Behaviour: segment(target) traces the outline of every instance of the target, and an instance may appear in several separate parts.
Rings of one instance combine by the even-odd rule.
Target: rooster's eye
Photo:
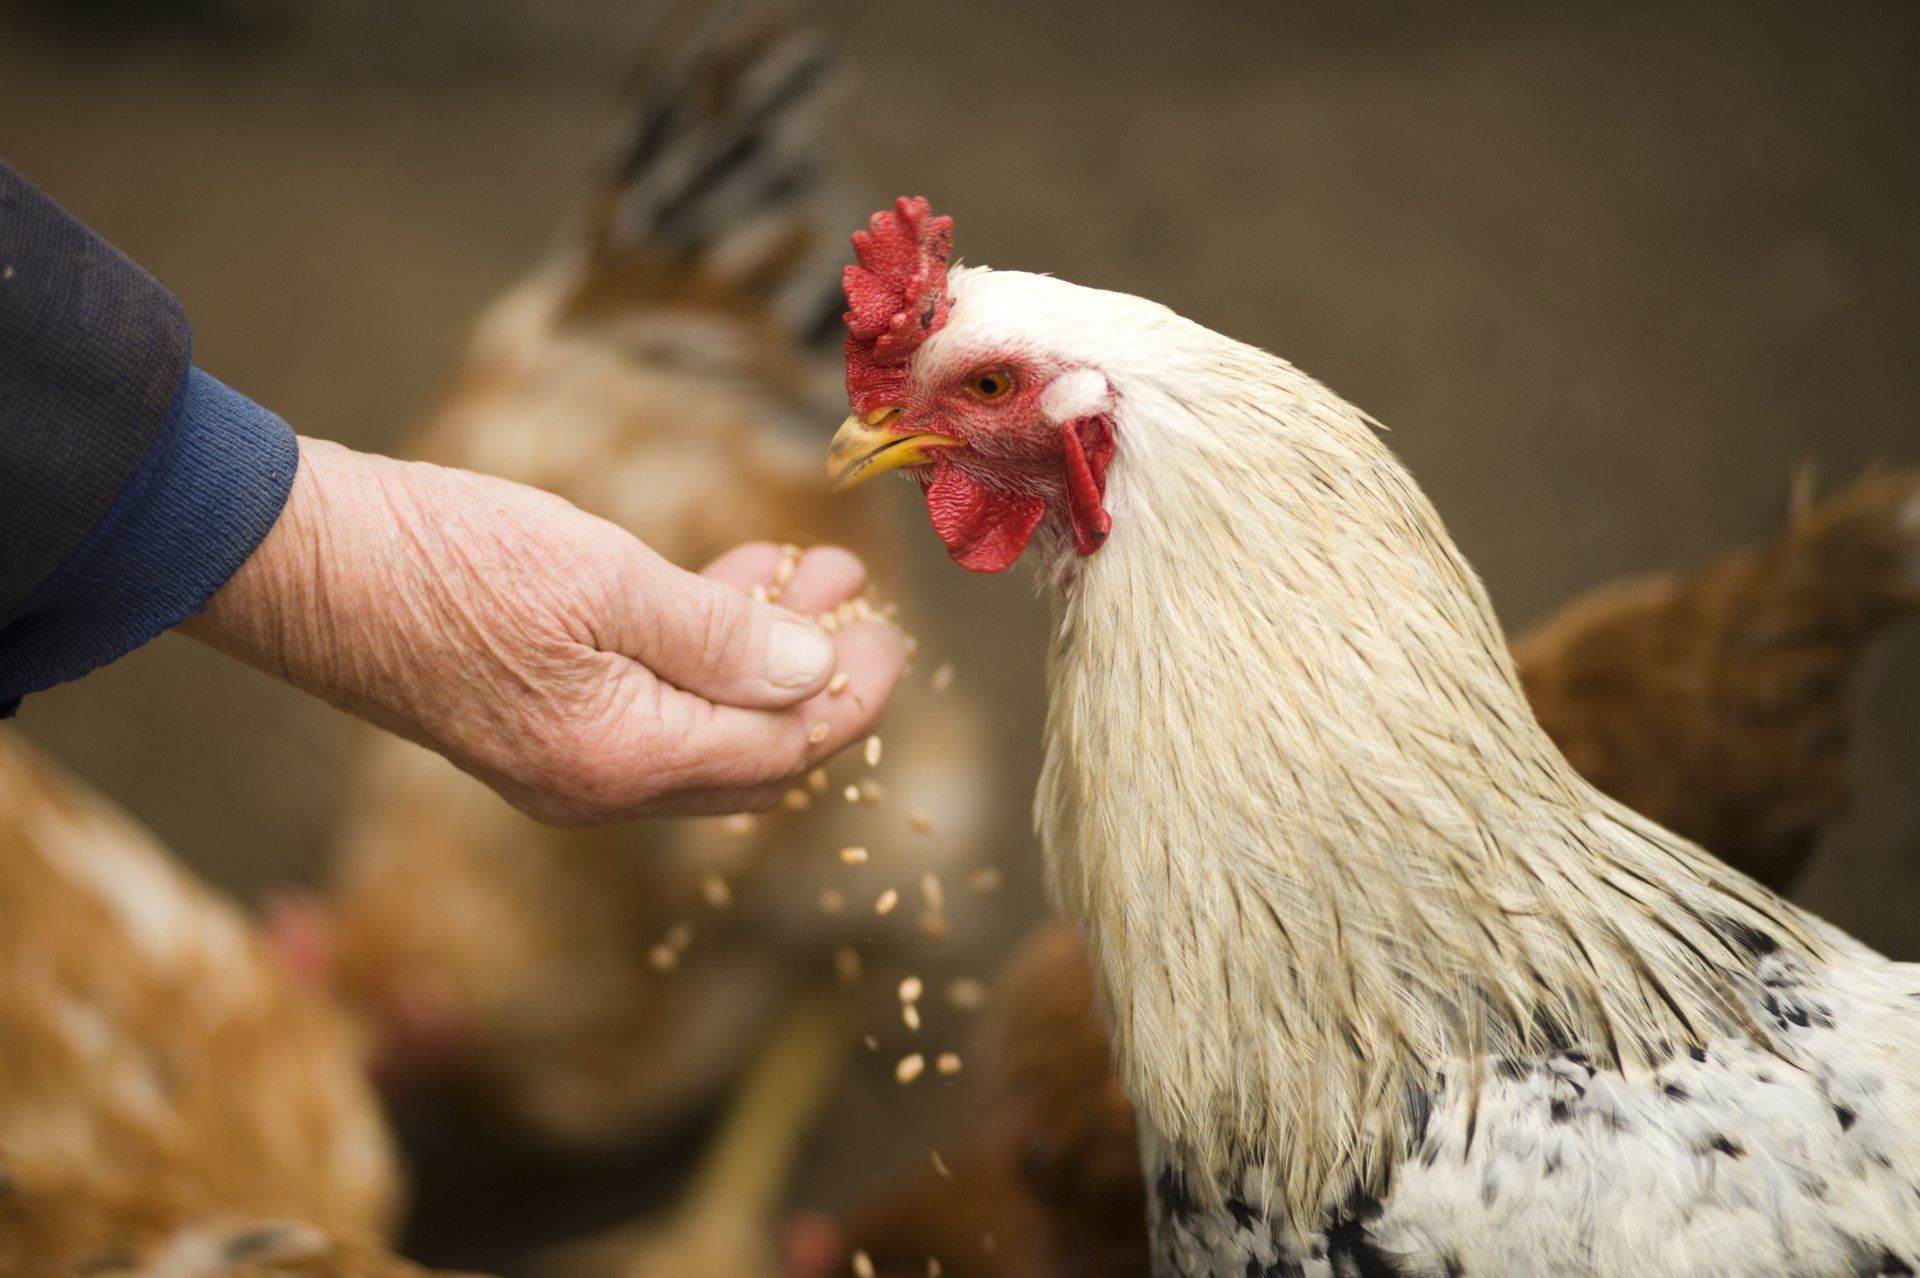
[[[1011,388],[1012,380],[1008,374],[998,371],[990,371],[976,374],[968,381],[969,389],[978,398],[989,401],[996,400],[1006,395]]]

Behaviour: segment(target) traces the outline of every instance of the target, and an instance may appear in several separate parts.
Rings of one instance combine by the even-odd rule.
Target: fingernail
[[[772,626],[768,651],[768,679],[775,687],[792,688],[805,686],[825,676],[835,661],[835,647],[828,635],[815,627],[794,621],[779,621]]]

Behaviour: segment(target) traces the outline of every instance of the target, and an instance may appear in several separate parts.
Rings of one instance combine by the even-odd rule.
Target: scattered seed
[[[899,893],[894,888],[887,888],[880,893],[875,902],[874,908],[877,915],[888,915],[897,905],[899,900]]]
[[[837,975],[843,984],[852,985],[859,983],[862,975],[862,964],[858,952],[852,948],[844,946],[835,951],[834,962]]]
[[[856,1278],[875,1278],[875,1268],[868,1254],[863,1250],[855,1250],[852,1254],[850,1263],[852,1272]]]
[[[928,1278],[943,1278],[943,1269],[939,1260],[933,1257],[929,1257],[927,1263],[927,1272]]]
[[[917,1033],[921,1027],[921,1018],[917,1004],[907,1003],[902,1005],[902,1019],[908,1030]]]
[[[986,1001],[987,991],[984,983],[972,978],[959,978],[950,982],[947,988],[947,997],[950,1004],[959,1009],[970,1011],[979,1009]]]
[[[903,1003],[916,1003],[923,994],[923,982],[916,976],[909,976],[901,981],[898,991],[898,996]]]
[[[886,793],[884,786],[875,779],[870,777],[862,779],[859,783],[858,788],[860,797],[873,804],[877,805],[885,801]]]
[[[823,914],[836,915],[842,912],[845,906],[845,898],[843,893],[835,889],[829,888],[821,891],[818,898],[818,907]]]
[[[920,1053],[913,1053],[901,1059],[896,1066],[896,1081],[903,1086],[909,1085],[922,1075],[925,1068],[925,1059]]]
[[[730,887],[724,879],[717,875],[709,875],[702,882],[702,893],[708,904],[715,909],[725,909],[732,904],[732,895]]]
[[[866,848],[858,846],[851,846],[840,849],[840,858],[843,863],[849,865],[858,865],[867,863],[869,859],[869,854]]]
[[[872,1035],[865,1035],[862,1041],[867,1050],[877,1052],[880,1046],[878,1039]]]
[[[814,619],[821,629],[829,633],[833,633],[838,629],[839,623],[836,617],[832,614],[818,614]]]
[[[677,951],[684,953],[690,946],[694,937],[694,929],[692,923],[683,921],[672,926],[663,939],[665,943]]]
[[[740,813],[728,816],[722,821],[723,829],[729,834],[739,836],[750,834],[755,827],[755,820],[751,814]]]
[[[931,1164],[936,1174],[945,1179],[953,1179],[953,1174],[937,1149],[930,1148],[928,1151]]]
[[[808,741],[812,744],[818,744],[825,741],[830,732],[830,725],[825,722],[821,722],[813,727],[808,734]]]
[[[976,892],[984,894],[996,892],[1003,886],[1003,873],[996,867],[983,867],[974,871],[969,877],[969,887]]]
[[[916,808],[910,811],[907,819],[910,827],[920,833],[931,833],[933,828],[932,818],[922,809]]]
[[[956,1053],[947,1052],[939,1055],[936,1061],[936,1071],[942,1075],[949,1076],[959,1073],[962,1067],[961,1059]]]
[[[955,676],[955,669],[949,661],[938,666],[932,674],[931,683],[932,690],[936,693],[944,693],[950,690],[953,684]]]
[[[815,768],[808,773],[806,780],[809,790],[815,793],[824,793],[829,785],[829,778],[824,768]]]
[[[864,749],[864,756],[866,764],[870,767],[876,767],[880,764],[883,750],[881,740],[876,734],[867,738]]]
[[[781,558],[776,568],[774,582],[776,587],[783,588],[791,582],[802,553],[801,548],[796,545],[786,544],[781,547]]]
[[[781,802],[783,807],[792,811],[803,811],[811,806],[811,798],[804,788],[794,787],[784,793]]]
[[[656,971],[667,972],[676,968],[680,957],[677,951],[662,942],[653,946],[649,951],[649,963]]]
[[[949,925],[946,916],[940,913],[928,912],[922,915],[919,926],[922,934],[932,940],[944,940],[949,932]]]
[[[931,871],[922,873],[920,884],[923,901],[928,911],[936,914],[943,912],[945,903],[943,887],[937,875]]]
[[[851,680],[846,671],[839,671],[834,674],[829,683],[826,690],[830,695],[837,695],[845,690]]]
[[[757,602],[766,603],[771,601],[771,593],[766,585],[757,583],[751,588],[750,595]]]

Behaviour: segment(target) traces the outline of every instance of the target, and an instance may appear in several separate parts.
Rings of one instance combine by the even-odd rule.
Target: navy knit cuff
[[[285,505],[298,463],[297,437],[282,419],[194,367],[188,372],[151,447],[103,520],[65,563],[0,625],[0,719],[14,713],[21,696],[75,679],[129,652],[201,609],[262,541]]]

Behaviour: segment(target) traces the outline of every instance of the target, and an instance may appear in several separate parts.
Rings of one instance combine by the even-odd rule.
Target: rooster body
[[[856,410],[834,448],[840,476],[911,464],[950,555],[978,571],[1007,568],[1031,541],[1058,597],[1038,820],[1052,894],[1081,930],[1112,1032],[1116,1066],[1139,1120],[1156,1274],[1191,1278],[1300,1273],[1843,1274],[1909,1271],[1920,1257],[1919,971],[1888,962],[1590,786],[1552,744],[1530,711],[1485,592],[1424,497],[1363,415],[1282,361],[1137,299],[1014,272],[944,271],[944,243],[910,201],[875,220],[850,279],[849,383]],[[875,247],[916,236],[941,270],[905,272]],[[897,304],[893,328],[869,319]]]

